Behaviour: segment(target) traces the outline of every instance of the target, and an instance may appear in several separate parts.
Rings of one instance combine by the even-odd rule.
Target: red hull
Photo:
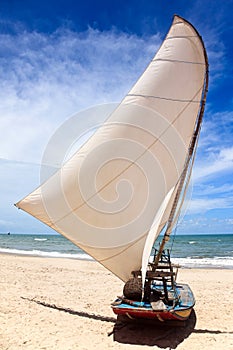
[[[156,319],[160,321],[174,320],[178,320],[183,321],[188,319],[192,310],[192,308],[182,310],[178,311],[160,311],[146,310],[142,310],[135,308],[135,310],[132,310],[132,308],[121,308],[113,307],[113,310],[115,314],[128,316],[130,318],[135,319],[133,318],[140,319],[138,318],[147,319]]]

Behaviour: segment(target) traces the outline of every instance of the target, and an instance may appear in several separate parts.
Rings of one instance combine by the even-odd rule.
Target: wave
[[[216,268],[233,269],[233,257],[228,256],[226,257],[219,257],[207,258],[199,257],[191,258],[193,257],[179,258],[172,258],[172,263],[178,264],[182,267],[187,268]],[[38,250],[29,250],[31,251],[25,250],[16,249],[2,248],[0,246],[0,253],[12,254],[13,255],[36,256],[40,257],[57,258],[65,258],[83,260],[95,260],[86,253],[64,253],[53,251],[49,252]],[[151,257],[150,261],[153,258]]]
[[[35,241],[47,241],[47,239],[45,238],[34,238]]]
[[[93,260],[93,258],[88,255],[84,253],[68,254],[70,253],[62,253],[54,251],[48,252],[37,250],[33,250],[29,251],[25,250],[14,249],[0,248],[0,253],[13,254],[11,255],[37,256],[42,257],[61,258],[79,259],[82,260]]]
[[[189,257],[185,258],[173,258],[171,262],[181,265],[181,267],[196,268],[218,268],[233,269],[233,257],[227,256],[228,257],[223,257],[203,258],[193,258]]]

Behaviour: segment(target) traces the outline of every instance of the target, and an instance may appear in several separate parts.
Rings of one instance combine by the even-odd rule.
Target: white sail
[[[207,67],[205,52],[202,41],[193,26],[180,17],[175,16],[171,27],[159,51],[135,85],[106,122],[59,171],[33,192],[15,205],[24,210],[65,236],[124,281],[129,279],[132,271],[141,269],[145,270],[153,243],[168,220],[181,176],[184,169],[200,109],[205,82]]]

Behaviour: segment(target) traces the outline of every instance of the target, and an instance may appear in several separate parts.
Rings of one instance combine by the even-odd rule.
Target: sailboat
[[[184,320],[188,318],[195,303],[193,293],[188,285],[176,283],[176,267],[171,262],[169,251],[166,250],[166,244],[177,223],[188,185],[194,160],[203,117],[208,85],[208,60],[203,41],[196,29],[187,20],[175,15],[169,31],[160,48],[140,78],[106,121],[72,157],[54,174],[37,189],[14,205],[27,212],[64,236],[92,257],[124,282],[123,296],[118,298],[111,306],[116,314],[142,318],[155,318],[161,321],[169,319]],[[162,233],[163,238],[151,261],[152,247]]]

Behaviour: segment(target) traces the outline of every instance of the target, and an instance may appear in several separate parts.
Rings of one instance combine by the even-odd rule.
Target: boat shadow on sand
[[[193,332],[195,332],[196,317],[194,309],[192,311],[190,317],[185,323],[177,321],[169,321],[169,323],[164,323],[146,320],[141,321],[137,320],[131,320],[127,317],[123,316],[119,316],[116,318],[92,314],[86,312],[74,310],[68,308],[60,307],[54,304],[50,304],[39,300],[22,297],[20,298],[22,299],[39,304],[39,305],[81,317],[92,319],[98,321],[114,323],[112,331],[108,334],[109,336],[113,335],[113,340],[119,343],[127,344],[155,346],[162,348],[167,348],[174,349],[181,343]]]
[[[161,322],[149,321],[128,320],[128,321],[124,318],[118,316],[117,321],[113,329],[113,335],[114,341],[121,343],[128,344],[141,345],[156,346],[162,348],[167,348],[174,349],[187,338],[194,330],[196,322],[196,317],[194,309],[189,318],[185,323],[177,321],[171,325],[171,320],[170,323],[165,323],[161,324]]]
[[[194,310],[192,310],[190,317],[185,323],[177,321],[171,324],[174,321],[169,321],[170,323],[164,323],[152,321],[147,321],[131,320],[126,317],[118,316],[117,318],[104,316],[76,310],[47,303],[46,302],[21,296],[21,299],[36,303],[39,305],[81,317],[92,319],[97,321],[113,323],[114,325],[112,331],[107,335],[109,336],[113,335],[113,340],[119,343],[137,345],[141,345],[156,346],[163,349],[167,348],[172,349],[176,349],[178,345],[184,341],[192,333],[208,333],[213,334],[228,333],[233,334],[233,332],[225,332],[218,330],[195,329],[196,319],[196,315]]]

